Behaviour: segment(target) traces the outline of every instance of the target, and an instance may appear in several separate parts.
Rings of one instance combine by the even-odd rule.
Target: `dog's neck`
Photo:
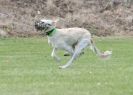
[[[54,28],[46,32],[46,35],[49,36],[53,36],[55,32],[57,32],[56,28]]]

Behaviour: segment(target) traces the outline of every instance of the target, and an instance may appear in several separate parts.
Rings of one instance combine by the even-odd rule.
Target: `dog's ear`
[[[56,26],[60,19],[58,18],[53,18],[52,22],[53,20],[53,25]]]

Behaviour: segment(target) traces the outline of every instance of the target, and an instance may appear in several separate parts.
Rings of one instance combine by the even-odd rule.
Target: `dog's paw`
[[[65,53],[64,56],[70,56],[70,54],[69,53]]]
[[[65,66],[59,66],[59,69],[64,69],[68,67],[64,65]]]

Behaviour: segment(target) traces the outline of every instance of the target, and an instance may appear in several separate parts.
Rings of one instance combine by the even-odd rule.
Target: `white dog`
[[[66,68],[70,66],[73,62],[83,51],[86,47],[90,46],[93,51],[99,56],[104,58],[109,56],[113,53],[111,51],[107,51],[103,53],[100,52],[98,48],[97,49],[93,42],[91,36],[90,32],[87,30],[83,28],[76,28],[78,27],[73,28],[69,28],[57,29],[52,25],[52,21],[48,20],[39,20],[41,21],[36,21],[35,24],[35,28],[38,30],[40,30],[47,34],[48,40],[48,42],[52,44],[53,50],[51,54],[51,56],[55,58],[55,59],[59,61],[61,59],[57,56],[56,51],[59,49],[65,50],[66,51],[72,56],[70,60],[64,65],[62,66],[58,66],[61,68]]]

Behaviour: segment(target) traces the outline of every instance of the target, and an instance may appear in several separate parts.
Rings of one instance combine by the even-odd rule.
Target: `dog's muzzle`
[[[36,30],[40,30],[41,31],[45,29],[45,23],[44,22],[36,21],[35,24],[35,28]]]
[[[45,31],[49,29],[52,25],[48,23],[40,21],[36,21],[35,24],[35,26],[36,30],[40,30],[40,31],[44,30]]]

